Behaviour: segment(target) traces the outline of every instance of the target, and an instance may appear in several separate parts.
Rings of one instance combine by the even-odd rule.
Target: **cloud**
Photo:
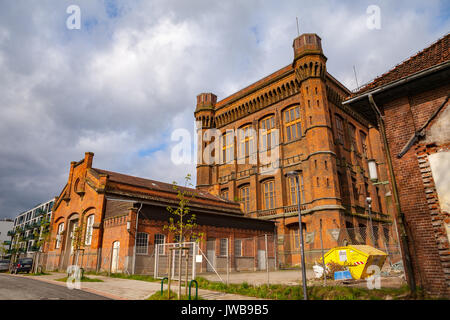
[[[162,0],[150,1],[80,0],[75,3],[81,7],[81,30],[67,30],[66,25],[66,8],[75,2],[50,0],[34,1],[17,0],[0,2],[0,217],[13,217],[21,211],[58,194],[66,182],[70,161],[80,160],[88,150],[95,153],[93,166],[169,182],[176,180],[180,183],[189,172],[195,177],[195,163],[176,166],[170,162],[172,143],[170,137],[173,129],[184,128],[193,133],[195,98],[199,92],[215,92],[221,99],[292,62],[292,41],[297,33],[295,17],[299,16],[301,32],[314,32],[321,35],[329,72],[350,88],[355,88],[353,65],[357,68],[360,84],[377,76],[435,40],[449,30],[448,7],[444,1],[363,1],[356,4],[352,1],[268,1],[254,0],[240,1]],[[368,30],[366,26],[366,9],[371,3],[381,7],[382,30]]]

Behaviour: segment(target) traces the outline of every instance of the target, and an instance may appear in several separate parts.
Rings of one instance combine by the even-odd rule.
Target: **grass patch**
[[[103,280],[94,278],[89,278],[84,276],[79,280],[82,282],[104,282]],[[57,281],[66,282],[68,279],[68,277],[63,277],[65,278],[57,279],[55,280]]]
[[[29,276],[40,276],[47,275],[51,275],[51,273],[41,272],[37,273],[30,273],[24,274],[22,275]]]
[[[197,280],[199,284],[199,288],[210,290],[255,297],[264,299],[285,300],[299,300],[303,299],[303,287],[299,286],[277,285],[270,285],[252,286],[245,282],[241,284],[231,284],[227,285],[219,282],[212,282],[206,279],[199,277]],[[383,300],[388,296],[392,299],[402,299],[410,292],[407,286],[396,289],[389,288],[369,290],[370,289],[341,286],[310,286],[308,289],[308,298],[311,300]]]
[[[164,290],[162,296],[160,291],[159,291],[150,296],[147,300],[168,300],[168,290]],[[171,290],[170,300],[178,300],[178,295],[174,292]],[[187,295],[182,295],[180,300],[189,300]],[[204,300],[200,297],[199,296],[197,300]],[[192,300],[196,300],[195,297],[192,297]]]
[[[153,277],[149,275],[129,275],[118,273],[113,273],[109,275],[111,276],[109,277],[115,278],[128,279],[132,280],[136,280],[152,282],[161,282],[161,279],[156,279]]]

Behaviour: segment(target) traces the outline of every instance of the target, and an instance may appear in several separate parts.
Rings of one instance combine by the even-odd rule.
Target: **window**
[[[85,244],[87,245],[91,245],[92,239],[93,228],[94,220],[94,216],[93,214],[87,217],[86,227]]]
[[[247,157],[252,154],[254,153],[254,136],[255,134],[253,129],[251,125],[249,125],[239,129],[239,158]]]
[[[222,137],[222,162],[225,163],[230,162],[234,160],[234,136],[233,131],[227,130],[227,131]]]
[[[262,151],[266,150],[270,150],[272,147],[277,145],[277,140],[276,142],[277,137],[274,133],[275,125],[275,116],[271,116],[260,121],[260,128],[262,129],[261,134],[261,141],[260,148]]]
[[[354,151],[358,151],[357,145],[356,142],[356,129],[354,125],[353,124],[349,124],[349,131],[350,135],[351,145],[354,150]]]
[[[247,185],[248,186],[241,187],[239,190],[239,195],[241,203],[243,203],[244,208],[244,212],[248,213],[249,211],[249,189],[251,188]]]
[[[274,181],[272,180],[264,183],[263,184],[263,193],[264,205],[264,209],[273,209],[275,205],[275,200],[274,185]]]
[[[360,137],[361,141],[362,153],[364,157],[368,157],[367,148],[367,137],[365,133],[361,131],[360,132]]]
[[[59,224],[58,227],[57,235],[56,240],[56,244],[55,248],[60,248],[62,240],[62,233],[64,229],[64,222],[63,222]]]
[[[359,199],[359,194],[356,183],[356,179],[354,178],[352,178],[352,185],[354,198],[357,202]]]
[[[155,234],[154,236],[154,240],[155,250],[158,244],[158,253],[161,255],[163,255],[165,251],[164,248],[165,248],[164,243],[165,245],[165,235],[161,234]]]
[[[143,232],[139,232],[138,234],[137,232],[136,247],[136,254],[148,254],[148,234]]]
[[[235,239],[234,242],[234,253],[236,257],[241,257],[243,256],[242,247],[242,240],[238,239]]]
[[[286,131],[286,138],[288,142],[297,139],[301,137],[302,133],[301,129],[300,114],[300,106],[296,106],[284,111],[284,116]]]
[[[223,238],[221,239],[220,240],[220,256],[226,256],[228,255],[227,250],[228,252],[228,240],[227,238]]]
[[[296,178],[294,177],[289,177],[288,181],[289,185],[289,195],[290,205],[294,205],[297,204],[297,187]],[[300,184],[301,196],[300,194],[301,199],[300,203],[304,203],[305,201],[305,193],[304,186],[303,175],[301,172],[300,177]]]
[[[229,193],[228,189],[223,189],[220,194],[220,197],[224,199],[229,200]]]
[[[344,125],[343,120],[340,116],[336,115],[336,124],[337,134],[336,141],[339,143],[344,144]]]

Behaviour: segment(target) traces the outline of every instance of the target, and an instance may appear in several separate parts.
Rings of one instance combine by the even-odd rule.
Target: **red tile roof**
[[[447,34],[431,45],[399,64],[389,71],[373,80],[373,81],[365,85],[358,91],[351,96],[356,96],[371,90],[385,85],[430,68],[450,60],[450,49],[449,44],[450,34]]]
[[[177,191],[173,189],[173,184],[166,183],[158,181],[136,177],[115,172],[108,171],[101,169],[93,168],[91,169],[100,174],[108,174],[108,180],[119,183],[146,188],[147,189],[166,192],[173,193],[177,193]],[[223,199],[206,192],[191,188],[179,186],[179,188],[182,192],[184,190],[193,194],[195,194],[195,198],[212,200],[214,201],[238,206],[239,204],[235,202]]]

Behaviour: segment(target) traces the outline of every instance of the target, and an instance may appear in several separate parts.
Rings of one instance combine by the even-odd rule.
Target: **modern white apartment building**
[[[19,253],[29,253],[39,251],[40,248],[36,245],[43,232],[42,225],[43,221],[50,221],[54,202],[54,199],[40,204],[20,214],[15,218],[12,229],[7,233],[12,238],[11,249]]]

